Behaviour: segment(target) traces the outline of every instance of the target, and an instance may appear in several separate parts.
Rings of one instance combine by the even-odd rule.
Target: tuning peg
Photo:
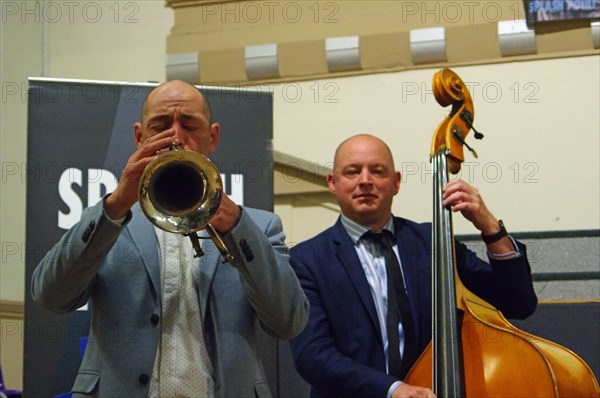
[[[474,133],[474,137],[479,140],[479,139],[483,139],[484,135],[476,130],[473,125],[473,118],[470,112],[466,109],[465,109],[461,112],[460,116],[462,120],[466,123],[468,128],[472,129]]]
[[[458,132],[454,131],[453,134],[454,138],[457,140],[469,150],[475,158],[478,158],[478,155],[476,151],[468,145]]]

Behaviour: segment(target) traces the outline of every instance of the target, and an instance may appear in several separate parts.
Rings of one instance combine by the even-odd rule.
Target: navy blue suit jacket
[[[296,246],[291,251],[291,263],[310,302],[310,314],[308,324],[300,335],[290,342],[297,370],[312,387],[311,397],[386,397],[389,388],[397,379],[387,374],[381,331],[369,286],[352,241],[339,220],[335,225],[315,237]],[[518,244],[523,256],[512,260],[484,262],[462,244],[456,243],[456,255],[460,278],[470,290],[485,300],[493,304],[509,318],[523,318],[534,312],[538,299],[534,293],[524,245]],[[431,339],[432,322],[431,223],[420,224],[401,218],[393,218],[397,243],[411,307],[419,352],[423,351]]]

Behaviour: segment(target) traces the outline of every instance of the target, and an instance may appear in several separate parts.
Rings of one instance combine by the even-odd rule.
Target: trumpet
[[[196,152],[182,149],[179,145],[173,144],[168,151],[160,154],[147,165],[141,176],[138,189],[138,196],[141,208],[148,219],[157,227],[168,232],[183,234],[190,238],[195,252],[195,257],[201,257],[204,253],[200,245],[197,232],[205,228],[207,233],[223,256],[225,262],[233,261],[233,257],[229,252],[219,234],[210,223],[211,220],[219,208],[223,192],[223,184],[219,173],[215,165],[206,157]]]

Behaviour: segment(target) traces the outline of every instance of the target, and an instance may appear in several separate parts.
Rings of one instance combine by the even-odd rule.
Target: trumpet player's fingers
[[[138,143],[138,148],[135,154],[136,158],[148,157],[152,157],[169,150],[173,146],[180,144],[179,139],[175,137],[175,130],[170,129],[154,135],[152,135],[147,137]]]
[[[168,150],[171,145],[177,141],[173,136],[173,131],[166,131],[149,137],[138,144],[138,148],[130,157],[124,168],[116,188],[105,201],[105,210],[108,216],[113,219],[119,219],[125,216],[131,207],[138,199],[138,187],[140,178],[147,165],[163,150]]]
[[[174,130],[170,129],[148,137],[138,144],[138,148],[130,157],[123,171],[119,184],[123,183],[129,188],[127,191],[135,189],[136,194],[139,180],[146,166],[158,155],[163,152],[168,151],[173,145],[179,145],[179,140],[174,137]],[[133,193],[127,196],[134,197]]]
[[[140,178],[146,166],[153,159],[150,157],[145,157],[138,160],[133,159],[133,154],[125,166],[116,188],[104,201],[104,209],[109,218],[114,220],[121,219],[126,216],[129,210],[138,200],[138,187]]]
[[[223,193],[223,194],[219,208],[215,215],[211,220],[211,224],[220,234],[225,234],[231,230],[238,222],[241,217],[241,210],[239,207],[227,194]]]

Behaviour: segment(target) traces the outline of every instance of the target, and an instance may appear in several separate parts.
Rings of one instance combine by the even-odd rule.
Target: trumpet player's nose
[[[185,128],[177,123],[174,123],[171,128],[172,132],[172,136],[173,140],[179,142],[177,143],[186,149],[187,149],[188,139],[189,138],[187,133],[186,132]]]

